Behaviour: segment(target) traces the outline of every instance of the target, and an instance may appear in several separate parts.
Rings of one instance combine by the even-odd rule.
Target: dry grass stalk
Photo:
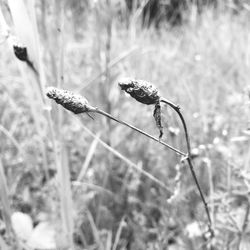
[[[11,211],[9,199],[8,195],[9,191],[7,186],[7,182],[2,163],[1,158],[0,161],[0,195],[2,207],[2,214],[6,227],[7,234],[10,238],[12,230],[11,221]]]
[[[145,81],[141,80],[129,79],[122,80],[118,83],[122,90],[124,90],[128,93],[134,98],[138,101],[144,104],[153,104],[157,107],[161,102],[166,104],[172,108],[178,115],[182,123],[185,134],[186,141],[187,145],[187,154],[186,159],[190,168],[192,175],[201,197],[207,216],[209,224],[208,225],[211,238],[214,235],[212,227],[212,222],[208,206],[202,191],[194,169],[191,156],[191,149],[189,136],[185,120],[180,110],[180,107],[160,96],[158,90],[151,84]],[[158,117],[162,114],[158,113]]]
[[[48,169],[47,151],[45,147],[45,138],[47,138],[47,132],[49,133],[53,148],[54,158],[54,162],[60,178],[59,181],[62,223],[67,229],[68,236],[71,247],[73,244],[73,232],[70,220],[72,220],[71,213],[67,207],[70,206],[71,198],[70,191],[69,174],[64,171],[61,162],[65,161],[60,159],[60,154],[62,155],[61,149],[58,150],[57,143],[50,112],[43,107],[46,106],[46,102],[44,94],[46,76],[43,67],[43,61],[41,55],[38,30],[37,25],[35,4],[35,0],[25,1],[21,0],[17,2],[12,0],[8,1],[17,37],[20,41],[20,43],[11,43],[14,48],[14,52],[18,59],[26,63],[32,71],[33,75],[20,64],[20,68],[24,79],[31,84],[35,84],[34,88],[28,87],[28,95],[30,98],[31,108],[34,119],[41,142],[42,147],[43,161],[46,176],[47,180],[49,176]],[[66,196],[63,190],[64,184],[67,185],[66,190],[67,188]],[[61,52],[65,49],[61,46]],[[67,178],[68,182],[64,182]],[[65,164],[64,167],[68,168]]]
[[[52,99],[54,100],[68,110],[76,114],[94,112],[94,113],[98,113],[110,119],[128,127],[137,132],[161,144],[177,153],[179,155],[186,157],[187,155],[179,150],[164,142],[160,141],[156,138],[141,130],[123,121],[116,118],[104,111],[98,108],[90,106],[87,100],[83,97],[72,92],[52,87],[48,87],[46,92],[47,96]]]
[[[144,168],[139,167],[139,164],[136,164],[123,155],[115,149],[110,146],[102,140],[99,138],[91,131],[81,123],[80,122],[81,127],[90,135],[94,138],[98,140],[98,141],[102,146],[108,150],[114,155],[123,161],[130,167],[134,168],[137,171],[151,180],[156,183],[164,189],[170,193],[172,193],[172,192],[165,184],[143,169]],[[77,122],[79,122],[78,118],[74,120]]]

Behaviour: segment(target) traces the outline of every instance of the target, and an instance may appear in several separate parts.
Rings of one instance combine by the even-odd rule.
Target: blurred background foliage
[[[58,249],[135,249],[249,249],[249,196],[250,186],[249,101],[250,37],[249,28],[250,6],[248,1],[226,0],[222,1],[210,0],[161,0],[136,1],[132,0],[60,1],[26,0],[22,10],[15,12],[12,1],[1,1],[1,9],[8,28],[1,23],[0,78],[0,148],[3,173],[0,177],[1,188],[0,219],[0,247],[9,249],[48,249],[49,243],[42,246],[29,235],[42,223],[49,223],[45,234],[52,231]],[[97,115],[92,119],[86,115],[75,116],[45,99],[44,90],[46,86],[55,86],[74,91],[85,96],[90,103],[140,128],[157,137],[158,133],[153,117],[153,107],[142,105],[121,93],[117,85],[118,79],[127,76],[146,80],[155,84],[164,97],[180,105],[187,122],[192,144],[195,170],[209,204],[216,236],[211,242],[206,241],[206,218],[201,201],[188,168],[176,154],[132,131]],[[186,146],[182,129],[174,113],[163,107],[164,141],[186,152]],[[13,52],[12,35],[27,47],[30,58],[39,71],[39,77],[34,74],[29,66],[17,59]],[[157,183],[143,174],[143,170],[165,184],[167,188],[175,193],[174,197]],[[26,215],[32,220],[29,234],[23,235],[29,224],[26,219],[15,219]],[[27,26],[25,22],[12,21],[25,19],[25,8],[31,25]],[[35,43],[33,56],[31,49],[32,43],[30,37],[39,38]],[[8,200],[4,195],[4,189],[8,194]],[[8,216],[13,224],[8,225]],[[38,237],[44,239],[39,230]],[[17,223],[21,228],[18,232]]]

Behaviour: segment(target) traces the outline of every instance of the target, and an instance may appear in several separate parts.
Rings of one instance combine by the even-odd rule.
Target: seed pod
[[[144,104],[150,105],[151,104],[155,104],[159,101],[160,97],[159,92],[156,87],[155,87],[151,84],[150,83],[143,80],[138,80],[127,78],[122,80],[118,83],[122,90],[123,90],[129,94],[138,101]]]
[[[163,129],[161,119],[161,109],[160,102],[157,102],[155,106],[154,112],[153,114],[156,124],[156,125],[158,128],[160,132],[159,139],[161,139],[163,135]]]
[[[13,47],[15,55],[19,60],[23,61],[27,61],[28,56],[27,55],[27,48],[25,47],[16,46],[14,45]]]
[[[94,109],[93,107],[89,105],[88,101],[82,96],[75,94],[72,92],[66,90],[60,89],[53,87],[48,87],[46,93],[46,95],[50,98],[54,100],[68,110],[72,111],[73,113],[77,114],[81,113],[94,111]]]
[[[28,61],[28,56],[27,49],[23,44],[18,41],[16,37],[13,36],[12,39],[13,48],[15,56],[20,60],[23,61]]]

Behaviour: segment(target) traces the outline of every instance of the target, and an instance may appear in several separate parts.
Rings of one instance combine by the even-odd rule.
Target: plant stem
[[[147,133],[125,122],[114,117],[108,113],[107,113],[104,111],[97,108],[95,108],[92,112],[98,113],[105,116],[110,119],[115,121],[126,126],[151,139],[159,143],[172,150],[178,154],[182,156],[187,157],[187,154],[182,152],[179,150],[173,147],[166,143],[161,141],[155,137],[154,137]]]
[[[180,110],[180,107],[171,102],[164,98],[161,98],[160,101],[170,106],[178,115],[182,123],[185,135],[187,145],[187,149],[188,153],[186,159],[187,161],[194,180],[200,194],[201,199],[202,199],[209,223],[208,226],[212,237],[214,235],[212,227],[212,222],[210,214],[207,203],[204,196],[198,180],[194,169],[191,157],[191,148],[189,136],[185,120]]]
[[[237,244],[237,248],[235,249],[240,250],[240,248],[241,242],[246,230],[248,224],[248,220],[250,209],[250,205],[249,200],[247,197],[246,206],[246,210],[242,226],[241,230],[239,232],[238,240]]]
[[[82,124],[82,122],[81,121],[81,125],[84,130],[93,137],[97,139],[97,140],[103,147],[109,151],[114,155],[122,160],[130,166],[140,173],[153,181],[163,188],[171,194],[174,193],[166,185],[155,177],[139,167],[138,165],[131,161],[123,155],[103,141],[102,139],[97,137],[95,134]],[[76,122],[79,122],[80,121],[75,118]]]

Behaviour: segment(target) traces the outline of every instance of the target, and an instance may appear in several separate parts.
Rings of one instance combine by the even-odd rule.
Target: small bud
[[[23,61],[27,61],[27,51],[26,47],[13,46],[14,51],[15,55],[19,60]]]
[[[143,80],[138,80],[127,78],[120,80],[119,83],[118,83],[122,90],[124,90],[134,98],[138,101],[144,104],[150,105],[151,104],[155,104],[158,102],[159,102],[160,97],[159,92],[156,87],[155,87],[151,84],[150,83]]]
[[[93,107],[89,105],[88,101],[82,96],[75,94],[72,92],[66,90],[60,89],[53,87],[48,87],[46,91],[46,95],[50,98],[54,100],[59,104],[63,106],[64,108],[69,110],[76,114],[94,111],[94,109]]]
[[[14,53],[17,58],[22,61],[28,61],[28,58],[27,49],[23,44],[18,41],[16,37],[13,36],[11,40],[12,40],[12,42]]]

